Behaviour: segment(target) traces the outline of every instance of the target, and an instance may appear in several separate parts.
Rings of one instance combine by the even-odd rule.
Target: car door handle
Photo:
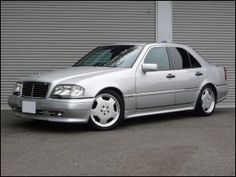
[[[203,74],[202,73],[198,71],[198,72],[195,73],[196,76],[202,76]]]
[[[165,77],[170,79],[172,78],[175,78],[175,75],[169,74]]]

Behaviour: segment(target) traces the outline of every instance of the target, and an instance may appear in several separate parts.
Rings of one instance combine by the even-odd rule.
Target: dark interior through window
[[[196,68],[201,67],[200,63],[189,53],[188,53],[192,67],[192,68]]]
[[[185,51],[185,50],[181,48],[176,48],[172,47],[170,48],[169,48],[172,59],[173,70],[174,69],[178,69],[191,68],[191,66],[187,51]]]

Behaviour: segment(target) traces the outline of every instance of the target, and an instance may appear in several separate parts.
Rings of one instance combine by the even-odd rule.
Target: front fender
[[[81,86],[86,89],[85,90],[84,97],[94,97],[102,90],[106,88],[110,88],[111,87],[116,88],[121,91],[123,95],[135,93],[135,76],[133,70],[125,70],[123,71],[112,73],[108,73],[103,75],[99,75],[94,77],[88,78],[78,82],[77,84]]]

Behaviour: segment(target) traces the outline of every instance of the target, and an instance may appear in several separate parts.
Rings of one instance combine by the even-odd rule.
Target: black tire
[[[209,85],[207,85],[203,87],[199,94],[195,108],[195,110],[194,110],[196,115],[203,116],[209,116],[214,112],[216,104],[216,93],[215,89],[211,86]],[[208,89],[212,90],[214,94],[214,98],[215,100],[213,109],[209,112],[207,112],[203,109],[202,104],[202,96],[203,92],[207,89]]]
[[[112,90],[106,90],[102,92],[97,95],[98,96],[102,94],[109,94],[116,98],[117,102],[118,101],[120,108],[120,112],[119,117],[116,122],[112,125],[108,127],[103,127],[99,126],[95,123],[94,122],[91,117],[90,115],[89,124],[90,125],[96,130],[111,130],[117,127],[122,121],[124,117],[124,104],[123,100],[119,94]]]

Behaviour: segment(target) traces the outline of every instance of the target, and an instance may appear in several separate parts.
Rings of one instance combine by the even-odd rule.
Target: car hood
[[[70,67],[65,69],[57,70],[49,72],[37,74],[27,78],[25,78],[21,81],[38,81],[54,83],[60,83],[64,81],[70,80],[70,81],[74,79],[75,83],[76,82],[79,80],[87,79],[87,78],[109,73],[116,72],[120,70],[124,70],[128,68],[121,68],[107,67],[103,67],[85,66],[81,66],[79,67]]]

